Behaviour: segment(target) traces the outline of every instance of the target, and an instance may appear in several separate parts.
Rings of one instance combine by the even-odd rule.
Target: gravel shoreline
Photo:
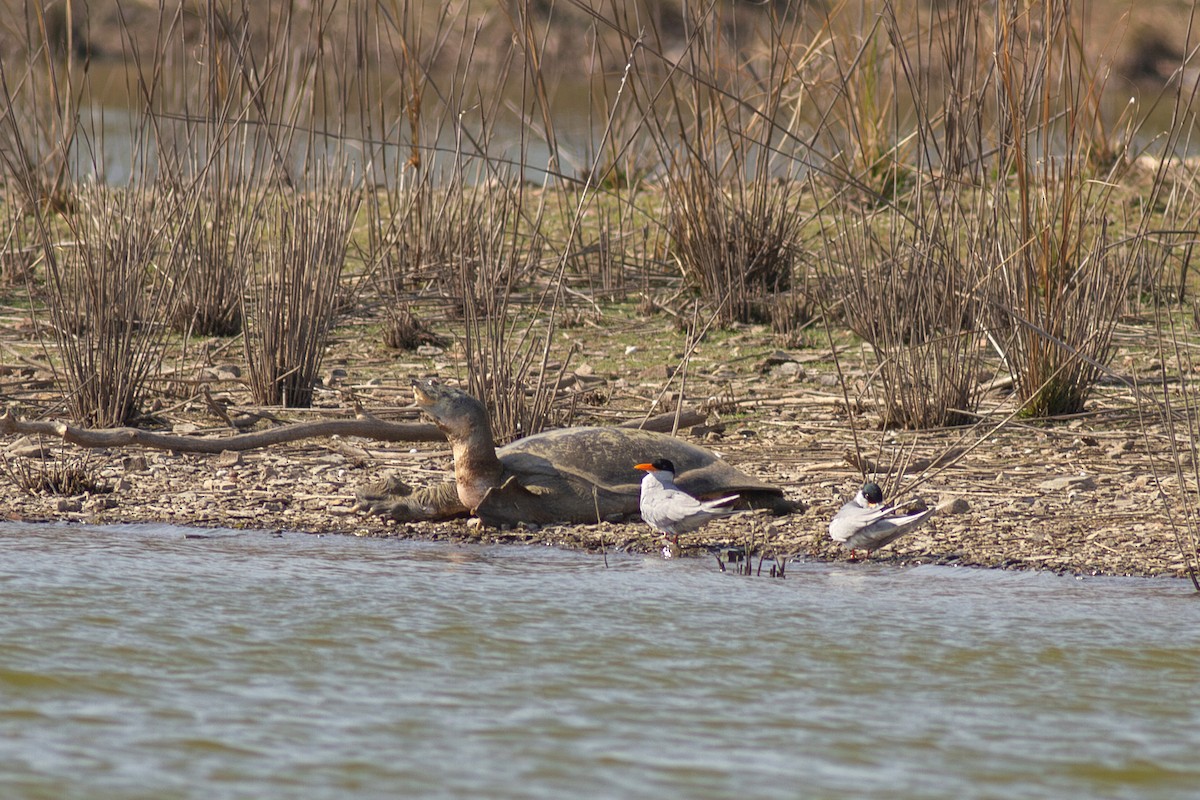
[[[871,556],[872,563],[935,564],[1050,571],[1077,575],[1185,576],[1187,566],[1157,487],[1174,478],[1146,474],[1146,446],[1137,435],[1072,423],[1041,427],[1006,426],[912,493],[941,508],[928,524]],[[13,495],[0,504],[0,518],[23,521],[66,521],[98,524],[165,523],[196,527],[268,529],[470,542],[541,544],[595,551],[656,552],[659,543],[642,522],[500,530],[479,528],[463,520],[396,524],[355,512],[355,488],[395,470],[410,485],[429,485],[449,477],[451,460],[445,444],[384,445],[371,441],[314,440],[258,451],[204,455],[133,449],[89,453],[91,469],[112,492],[72,497]],[[852,465],[853,437],[838,427],[764,420],[761,425],[694,437],[749,473],[783,486],[788,497],[808,504],[807,511],[779,518],[750,513],[720,520],[681,540],[684,555],[711,558],[713,548],[755,546],[771,556],[844,561],[848,555],[827,539],[828,519],[857,488],[861,473]],[[909,470],[951,450],[961,432],[923,433],[920,448],[906,448]]]

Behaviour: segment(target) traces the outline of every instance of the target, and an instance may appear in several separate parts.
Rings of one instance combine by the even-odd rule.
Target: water
[[[785,581],[720,574],[711,561],[587,555],[544,548],[485,548],[261,532],[198,531],[152,526],[99,528],[3,524],[0,533],[0,793],[5,798],[626,798],[992,798],[1193,796],[1200,781],[1199,604],[1184,581],[1089,579],[931,567],[900,569],[862,564],[792,564]]]

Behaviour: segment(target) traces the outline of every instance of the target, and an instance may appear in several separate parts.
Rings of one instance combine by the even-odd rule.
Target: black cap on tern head
[[[872,504],[883,503],[883,492],[877,483],[873,482],[868,482],[863,484],[861,491],[865,499]]]

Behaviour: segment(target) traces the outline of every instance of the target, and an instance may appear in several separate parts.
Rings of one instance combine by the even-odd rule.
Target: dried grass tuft
[[[30,496],[69,496],[110,493],[113,487],[98,477],[98,463],[89,451],[85,451],[81,454],[57,451],[52,457],[42,459],[0,456],[0,473],[4,474],[17,489]]]
[[[872,386],[885,427],[932,428],[971,422],[978,404],[978,376],[982,362],[981,335],[975,330],[974,262],[962,259],[963,245],[955,239],[942,239],[949,234],[933,218],[905,234],[886,240],[872,233],[872,214],[864,214],[854,226],[852,213],[839,216],[840,235],[829,243],[830,266],[840,279],[829,283],[840,287],[843,314],[847,325],[872,346],[878,383]]]
[[[383,341],[387,347],[399,350],[412,351],[423,346],[445,346],[446,342],[445,338],[434,333],[408,308],[389,309],[389,321],[384,330]]]
[[[249,299],[244,314],[248,324],[244,341],[251,389],[256,403],[301,408],[311,407],[323,353],[335,319],[340,281],[345,263],[348,237],[360,200],[358,193],[343,184],[321,180],[322,185],[309,195],[281,194],[277,206],[268,212],[269,223],[263,250],[263,260],[250,279]]]
[[[151,188],[108,189],[92,186],[77,191],[79,212],[63,219],[73,236],[64,246],[43,238],[50,337],[57,344],[56,376],[62,388],[71,417],[80,424],[97,427],[131,424],[138,416],[147,381],[160,364],[176,297],[163,267],[179,243],[177,232],[182,210],[178,196]]]
[[[1112,357],[1112,335],[1128,300],[1128,291],[1138,272],[1138,262],[1110,244],[1107,227],[1111,214],[1115,173],[1097,175],[1098,151],[1108,152],[1107,141],[1094,132],[1102,71],[1090,68],[1081,51],[1073,20],[1066,9],[1046,7],[1039,18],[1035,9],[1000,17],[997,34],[998,98],[1002,128],[1011,133],[997,165],[1002,174],[1013,175],[1014,191],[1000,183],[993,193],[993,278],[987,283],[991,321],[1006,344],[1004,355],[1029,416],[1049,416],[1081,412],[1094,382]],[[1052,65],[1062,65],[1057,73],[1049,71]]]

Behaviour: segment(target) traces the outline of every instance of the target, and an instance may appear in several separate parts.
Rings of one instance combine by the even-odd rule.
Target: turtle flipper
[[[543,485],[535,484],[528,485],[517,477],[509,475],[500,486],[490,487],[482,500],[471,512],[489,526],[496,527],[526,523],[539,524],[556,521],[558,515],[551,513],[547,507],[546,497],[553,495],[553,490]]]
[[[385,480],[364,486],[356,492],[357,501],[354,510],[371,515],[375,515],[402,522],[446,519],[466,514],[467,510],[459,500],[456,485],[452,480],[432,487],[412,490],[402,483]]]

